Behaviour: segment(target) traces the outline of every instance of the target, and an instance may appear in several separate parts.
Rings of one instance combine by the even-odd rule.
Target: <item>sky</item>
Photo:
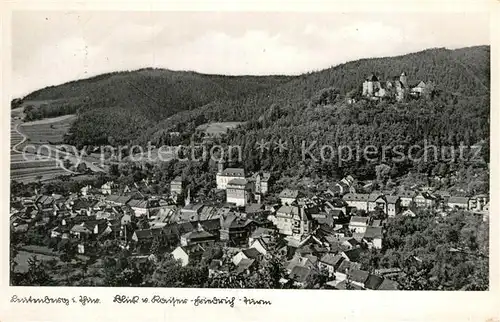
[[[15,11],[12,16],[12,90],[15,97],[23,96],[37,89],[108,72],[153,67],[177,70],[189,70],[203,73],[241,75],[297,74],[326,68],[359,58],[393,56],[436,47],[456,48],[489,44],[489,18],[487,14],[477,13],[391,13],[305,13],[185,12],[39,11]]]

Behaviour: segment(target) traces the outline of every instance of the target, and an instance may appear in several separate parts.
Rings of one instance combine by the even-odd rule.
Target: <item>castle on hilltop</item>
[[[427,85],[422,80],[412,86],[408,81],[406,73],[404,72],[399,76],[395,76],[392,80],[380,81],[376,75],[372,74],[363,82],[363,87],[362,96],[377,99],[388,97],[394,97],[398,101],[402,101],[409,95],[416,97],[419,97],[425,89]]]

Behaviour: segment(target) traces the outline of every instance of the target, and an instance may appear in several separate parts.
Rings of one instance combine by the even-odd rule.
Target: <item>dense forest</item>
[[[347,63],[327,69],[298,76],[221,76],[153,69],[108,74],[39,90],[25,97],[24,101],[57,100],[65,99],[82,103],[77,110],[78,117],[65,141],[80,148],[84,146],[137,144],[145,146],[149,142],[155,145],[191,144],[198,125],[216,121],[244,121],[246,125],[230,131],[225,143],[243,147],[244,158],[240,165],[249,170],[290,171],[337,178],[349,172],[362,179],[375,177],[374,164],[387,163],[394,178],[411,170],[429,174],[438,172],[446,174],[471,167],[486,168],[489,158],[489,136],[490,46],[481,46],[453,50],[438,48],[396,57],[364,59]],[[391,158],[382,160],[377,153],[375,160],[350,160],[339,164],[338,155],[325,162],[316,162],[311,158],[304,160],[302,153],[303,143],[306,147],[313,143],[312,155],[318,155],[321,146],[328,145],[334,148],[345,145],[353,148],[353,153],[371,144],[379,150],[384,146],[400,146],[403,152],[415,145],[431,144],[440,147],[455,148],[462,144],[466,146],[480,146],[479,158],[453,161],[439,159],[423,162],[412,162],[407,159],[392,163]],[[419,99],[397,102],[391,100],[369,101],[360,98],[361,85],[365,77],[374,72],[381,80],[390,79],[406,71],[410,85],[422,80],[434,84],[431,95]],[[286,152],[273,150],[257,153],[254,146],[261,140],[288,143]],[[180,136],[172,141],[170,132],[179,132]],[[347,104],[345,97],[358,99],[355,103]],[[475,153],[467,151],[469,158]]]

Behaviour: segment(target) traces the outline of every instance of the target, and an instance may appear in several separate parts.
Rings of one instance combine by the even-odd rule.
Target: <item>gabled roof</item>
[[[448,199],[448,203],[466,204],[468,204],[469,200],[469,198],[467,197],[460,197],[452,196]]]
[[[297,198],[299,194],[298,190],[294,190],[286,188],[282,191],[281,192],[279,195],[280,198]]]
[[[401,198],[413,198],[417,195],[415,191],[411,191],[405,190],[406,191],[401,191],[397,193],[397,197],[398,196]]]
[[[353,281],[360,283],[365,283],[367,280],[369,276],[369,272],[355,268],[351,268],[348,274],[350,279]]]
[[[250,258],[255,259],[259,257],[260,257],[261,253],[255,248],[250,248],[242,250],[242,252],[246,257]]]
[[[365,287],[372,290],[377,290],[382,283],[383,282],[383,278],[379,276],[371,274],[370,273],[366,281],[365,282]]]
[[[398,196],[388,195],[387,197],[386,195],[386,200],[388,204],[393,204],[397,203],[397,201],[401,198]]]
[[[247,180],[243,178],[237,178],[230,180],[227,185],[236,186],[246,186],[247,182]]]
[[[376,81],[380,80],[374,75],[376,74],[371,73],[373,74],[371,74],[365,79],[368,81]]]
[[[255,260],[256,259],[250,259],[242,258],[238,264],[235,270],[235,273],[238,274],[245,272],[248,269],[254,264]]]
[[[299,214],[299,207],[297,206],[282,206],[277,210],[277,214],[281,213],[289,215],[295,215]]]
[[[272,234],[274,230],[272,229],[262,227],[258,227],[251,235],[250,237],[256,239],[254,238],[258,238],[262,236],[268,236]]]
[[[323,255],[319,261],[326,264],[333,266],[335,266],[345,259],[340,255],[339,254],[335,255],[331,253],[326,253],[328,254]]]
[[[371,193],[368,198],[368,201],[373,202],[380,198],[384,198],[384,195],[380,193]]]
[[[303,283],[306,282],[307,278],[309,275],[311,271],[310,269],[302,266],[295,266],[292,270],[290,274],[290,278],[297,282]]]
[[[344,253],[347,257],[350,262],[357,262],[359,259],[361,255],[361,250],[358,248],[353,248],[353,249],[345,251],[344,252]]]
[[[245,174],[244,169],[240,168],[225,168],[220,175],[222,176],[241,177],[245,178]]]
[[[200,239],[205,239],[214,237],[214,235],[213,235],[208,232],[204,230],[193,230],[195,231],[188,232],[183,235],[183,237],[189,239],[189,240]]]
[[[125,204],[132,199],[131,198],[130,196],[123,196],[110,194],[110,195],[107,196],[106,199],[108,201],[120,204]]]
[[[349,193],[343,196],[343,198],[344,200],[349,201],[368,201],[370,195],[366,194],[350,193]]]
[[[138,208],[148,208],[149,205],[147,200],[133,199],[131,201],[130,199],[127,203],[128,206]]]
[[[178,176],[174,178],[171,182],[171,184],[182,184],[182,177],[180,176]]]
[[[352,216],[350,220],[350,224],[361,224],[368,225],[369,219],[369,217],[353,216]]]
[[[382,238],[383,234],[382,233],[382,227],[376,227],[368,226],[366,230],[364,235],[363,238],[368,238],[372,239],[377,238]]]
[[[392,280],[385,278],[380,285],[379,284],[378,290],[398,290],[398,283]]]

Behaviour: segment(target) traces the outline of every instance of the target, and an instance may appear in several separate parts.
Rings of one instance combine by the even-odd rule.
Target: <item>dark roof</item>
[[[113,194],[106,196],[106,200],[112,202],[120,204],[125,204],[132,198],[128,196],[112,195]]]
[[[343,198],[344,200],[349,201],[368,201],[370,196],[369,194],[347,193],[349,194],[344,195]]]
[[[382,227],[376,227],[368,226],[363,237],[366,238],[382,238]]]
[[[255,213],[260,212],[264,210],[264,206],[262,204],[252,203],[251,204],[247,204],[245,208],[245,212],[248,214],[251,213]]]
[[[358,248],[354,248],[350,250],[344,252],[344,254],[348,257],[349,261],[354,262],[358,261],[360,257],[361,253],[361,250]]]
[[[416,196],[416,192],[412,191],[401,191],[397,193],[397,197],[398,196],[402,198],[404,197],[405,198],[412,198]]]
[[[298,191],[298,190],[285,189],[280,193],[279,197],[282,198],[297,198],[299,194]]]
[[[258,238],[262,236],[267,236],[272,234],[274,230],[272,229],[262,227],[258,227],[251,235],[251,238]]]
[[[367,279],[365,283],[365,287],[372,290],[376,290],[382,284],[383,280],[383,278],[379,276],[371,274],[370,274]]]
[[[198,223],[206,230],[209,231],[220,230],[221,226],[221,223],[219,218],[215,218],[217,219],[200,220]]]
[[[353,216],[352,216],[350,220],[350,223],[357,223],[364,224],[368,224],[369,218],[370,217]]]
[[[187,238],[191,240],[196,239],[202,239],[211,238],[215,236],[211,234],[210,233],[203,230],[199,231],[198,230],[194,230],[183,235]]]
[[[326,253],[320,260],[320,262],[333,266],[335,266],[343,260],[343,257],[338,254],[336,255],[331,254],[333,253]]]
[[[227,168],[223,170],[221,174],[223,176],[228,176],[241,177],[245,177],[244,169],[238,168]]]
[[[387,203],[391,204],[395,204],[400,198],[399,196],[388,195],[387,197],[386,195],[386,199]]]
[[[138,239],[148,239],[162,234],[162,229],[158,228],[154,229],[151,229],[135,230],[134,234],[136,235]]]
[[[367,281],[369,274],[369,272],[355,268],[353,268],[351,267],[348,274],[350,279],[353,281],[360,283],[364,283]]]
[[[229,185],[234,186],[246,186],[247,182],[247,180],[243,178],[236,178],[231,180],[227,183],[228,187]]]
[[[255,248],[248,248],[250,249],[246,249],[242,250],[243,254],[247,257],[250,258],[255,259],[261,256],[261,253]]]
[[[366,80],[369,81],[376,81],[380,80],[375,76],[376,75],[372,73],[372,74],[367,77]]]
[[[398,290],[398,283],[392,280],[385,278],[380,285],[379,284],[378,290]]]
[[[244,272],[248,269],[254,264],[255,260],[256,259],[248,259],[245,258],[241,259],[237,266],[235,270],[235,273],[239,274]]]
[[[290,274],[290,278],[298,282],[305,282],[311,271],[311,270],[305,267],[297,265],[292,270]]]

